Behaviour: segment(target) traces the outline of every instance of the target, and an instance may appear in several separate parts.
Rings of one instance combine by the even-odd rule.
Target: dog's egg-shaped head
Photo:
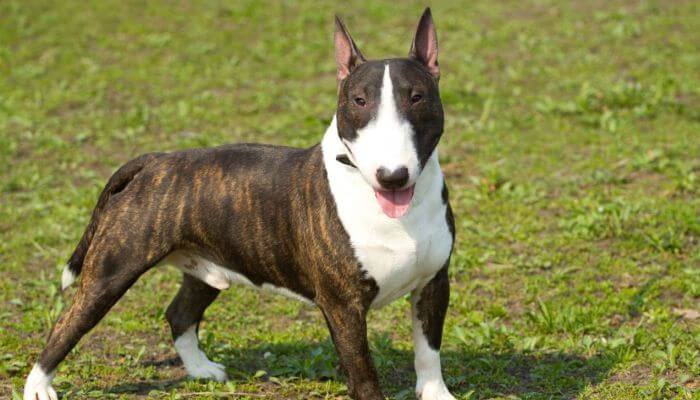
[[[338,97],[337,126],[340,139],[348,151],[348,156],[359,170],[363,177],[376,191],[398,191],[411,189],[426,163],[435,150],[443,131],[443,111],[438,88],[439,70],[437,59],[437,36],[430,12],[427,8],[421,19],[408,57],[371,61],[366,61],[340,20],[336,19],[335,47],[338,70]]]

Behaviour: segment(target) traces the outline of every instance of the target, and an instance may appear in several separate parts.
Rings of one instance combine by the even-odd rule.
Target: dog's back
[[[239,144],[206,149],[196,149],[163,154],[154,157],[118,192],[111,195],[99,219],[119,240],[113,243],[115,255],[128,242],[133,225],[139,221],[150,225],[149,241],[157,243],[149,246],[133,244],[132,251],[154,251],[153,246],[165,253],[191,254],[187,263],[178,266],[191,273],[197,268],[197,260],[206,260],[241,275],[258,287],[265,284],[286,288],[310,300],[314,298],[315,266],[321,264],[330,257],[342,260],[353,256],[346,247],[338,245],[345,233],[335,211],[335,205],[328,186],[320,146],[303,149],[252,144]]]

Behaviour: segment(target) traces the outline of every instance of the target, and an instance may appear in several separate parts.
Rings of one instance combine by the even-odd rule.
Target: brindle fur
[[[304,149],[248,144],[176,152],[146,154],[127,163],[111,177],[97,203],[91,220],[69,263],[69,267],[76,275],[82,271],[82,278],[72,303],[54,325],[38,363],[44,371],[53,371],[86,332],[92,329],[139,277],[174,251],[186,251],[242,274],[256,285],[270,284],[288,289],[314,302],[322,310],[338,353],[342,370],[346,371],[350,394],[354,399],[371,400],[383,399],[367,341],[366,315],[378,291],[377,284],[365,275],[354,254],[349,238],[338,217],[327,179],[320,146]],[[182,286],[166,313],[174,339],[199,322],[206,308],[217,296],[219,291],[188,275],[184,275]],[[430,346],[439,350],[449,295],[448,262],[421,291],[417,311]],[[442,131],[442,107],[423,111],[439,121],[439,126],[423,127],[429,134],[425,140],[437,141]],[[421,84],[438,85],[427,72],[419,70]],[[454,237],[454,221],[448,203],[446,219]],[[340,109],[345,98],[346,82],[340,81]],[[367,73],[380,73],[369,61],[363,68]],[[414,60],[393,61],[400,69],[404,63],[417,64]],[[442,200],[448,202],[446,185]],[[400,99],[411,95],[402,91]]]
[[[377,291],[376,283],[365,277],[349,245],[349,239],[337,216],[328,186],[319,146],[303,149],[244,144],[144,156],[131,162],[142,166],[134,175],[126,174],[120,185],[106,187],[107,196],[101,198],[105,208],[97,211],[89,226],[96,226],[82,266],[83,276],[72,306],[55,324],[39,363],[47,371],[53,370],[83,335],[93,327],[139,276],[175,250],[187,250],[244,275],[256,285],[267,283],[287,288],[315,302],[321,309],[332,332],[344,369],[349,372],[349,385],[363,398],[361,394],[379,390],[367,343],[365,315]],[[166,313],[175,338],[199,319],[206,307],[219,291],[185,276],[183,287]]]

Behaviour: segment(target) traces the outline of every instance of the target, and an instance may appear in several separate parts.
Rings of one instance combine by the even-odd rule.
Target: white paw
[[[23,399],[26,400],[58,400],[58,396],[55,390],[51,386],[51,382],[53,378],[52,374],[46,374],[38,364],[35,364],[26,381],[24,390]]]
[[[192,365],[185,365],[189,375],[194,378],[205,379],[212,379],[221,382],[227,381],[227,375],[225,371],[225,366],[221,364],[213,362],[207,359],[202,359]]]
[[[437,381],[432,381],[426,382],[416,389],[416,397],[421,400],[454,400],[456,399],[452,396],[442,380]]]
[[[188,373],[191,377],[205,379],[212,379],[222,382],[227,380],[227,376],[223,365],[210,361],[204,352],[200,350],[197,336],[196,325],[193,325],[175,340],[175,347]]]
[[[31,388],[25,387],[24,394],[24,400],[58,400],[58,396],[54,389],[49,385],[41,387],[35,387]]]

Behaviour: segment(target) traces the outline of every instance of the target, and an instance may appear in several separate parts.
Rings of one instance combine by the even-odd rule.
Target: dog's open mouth
[[[398,218],[406,214],[410,207],[410,203],[413,197],[415,184],[405,189],[399,190],[375,190],[375,196],[383,212],[390,218]]]

